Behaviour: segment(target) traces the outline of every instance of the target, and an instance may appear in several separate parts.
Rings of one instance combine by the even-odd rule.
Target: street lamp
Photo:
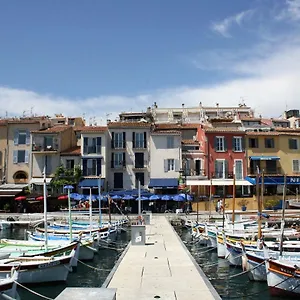
[[[183,175],[184,179],[184,184],[185,190],[184,188],[185,199],[185,203],[187,203],[187,194],[186,190],[187,176],[187,159],[185,158],[183,158],[183,163],[184,161],[183,167],[185,167],[179,170],[181,171],[179,171],[182,177]]]

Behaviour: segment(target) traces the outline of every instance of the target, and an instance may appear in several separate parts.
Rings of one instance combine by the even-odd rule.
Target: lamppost
[[[187,177],[187,159],[185,158],[183,158],[183,168],[179,171],[182,177],[183,175],[184,179],[184,189],[185,199],[185,203],[187,203],[187,193],[186,189]]]
[[[70,235],[70,241],[72,241],[72,224],[71,209],[70,191],[74,188],[73,187],[72,185],[67,185],[63,187],[65,188],[63,189],[66,189],[68,193],[68,205],[69,215],[69,219]]]

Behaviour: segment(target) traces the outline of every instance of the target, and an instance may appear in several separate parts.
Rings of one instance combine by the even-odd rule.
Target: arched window
[[[16,181],[20,181],[25,182],[28,178],[28,176],[26,172],[22,171],[19,171],[15,173],[14,176],[14,180]]]

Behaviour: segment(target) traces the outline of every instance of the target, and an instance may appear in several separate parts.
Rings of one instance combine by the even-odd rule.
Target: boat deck
[[[201,299],[221,299],[220,297],[204,274],[178,236],[168,221],[165,216],[152,216],[151,225],[146,225],[146,245],[134,245],[130,244],[119,263],[112,272],[102,287],[117,288],[117,300],[150,299],[186,300]]]

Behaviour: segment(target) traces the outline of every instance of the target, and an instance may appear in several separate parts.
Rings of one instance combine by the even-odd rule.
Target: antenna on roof
[[[30,115],[33,116],[33,108],[35,107],[31,107],[30,110]]]

